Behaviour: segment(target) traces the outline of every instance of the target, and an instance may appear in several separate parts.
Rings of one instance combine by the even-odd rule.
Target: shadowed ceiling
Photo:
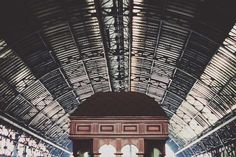
[[[5,0],[0,2],[1,7],[0,40],[0,105],[1,115],[15,121],[22,126],[31,130],[62,147],[68,149],[71,142],[68,138],[69,121],[68,116],[76,109],[79,104],[97,92],[119,91],[129,91],[143,93],[153,98],[165,111],[169,119],[170,140],[180,149],[187,145],[208,130],[212,129],[215,125],[222,122],[226,117],[235,116],[236,100],[236,40],[235,9],[231,1],[209,0],[35,0],[9,1]],[[223,137],[222,132],[228,132],[227,138],[231,135],[235,138],[236,126],[234,121],[226,129],[220,131],[218,136],[212,136],[213,146],[223,145],[219,141]],[[190,150],[194,154],[200,150],[209,149],[203,139],[202,146],[197,145]],[[210,140],[205,138],[205,142]]]

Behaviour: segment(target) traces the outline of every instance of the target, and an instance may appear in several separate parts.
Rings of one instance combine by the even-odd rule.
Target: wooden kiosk
[[[151,98],[143,94],[131,92],[121,92],[117,93],[113,92],[107,92],[105,93],[97,93],[92,96],[81,104],[75,112],[70,117],[71,122],[70,127],[70,137],[73,142],[73,153],[74,157],[85,157],[87,156],[102,157],[165,157],[165,143],[168,136],[168,120],[166,115],[162,108]]]

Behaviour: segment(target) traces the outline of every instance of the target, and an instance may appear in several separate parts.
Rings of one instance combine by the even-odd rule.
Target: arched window
[[[159,149],[158,148],[154,148],[152,153],[151,157],[160,157],[161,153]]]
[[[138,148],[134,145],[128,144],[130,145],[126,145],[121,149],[121,153],[123,153],[122,157],[138,157],[137,152],[138,154]]]
[[[86,151],[83,155],[83,157],[90,157],[89,153],[87,152]]]
[[[110,145],[104,145],[99,148],[99,153],[101,153],[100,157],[115,157],[116,150],[114,146]]]

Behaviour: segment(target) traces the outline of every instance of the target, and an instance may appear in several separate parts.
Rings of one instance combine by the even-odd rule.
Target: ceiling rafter
[[[124,90],[140,92],[154,98],[165,110],[170,120],[171,135],[179,146],[180,150],[184,145],[194,140],[206,130],[209,131],[228,113],[234,112],[236,108],[234,94],[235,75],[234,60],[234,38],[227,40],[222,43],[234,21],[233,20],[230,9],[226,9],[229,4],[212,0],[207,1],[190,1],[182,0],[178,1],[152,0],[145,1],[133,0],[78,0],[53,0],[49,1],[31,0],[21,7],[28,13],[26,18],[23,12],[18,11],[19,19],[12,17],[9,25],[1,31],[0,35],[7,41],[7,47],[0,41],[0,58],[4,70],[0,70],[2,78],[0,85],[4,93],[0,95],[3,107],[8,106],[7,113],[16,119],[19,117],[20,122],[26,122],[40,119],[40,123],[27,127],[38,128],[39,133],[46,133],[45,137],[55,142],[68,144],[68,116],[78,104],[97,92],[116,91]],[[226,131],[235,126],[236,122],[224,129],[220,129],[208,137],[178,154],[186,157],[208,151],[217,147],[227,147],[228,142],[232,142],[233,138],[227,134],[234,136],[233,129]],[[52,153],[58,153],[63,156],[62,152],[52,148]],[[235,33],[235,26],[231,33],[232,37]],[[12,47],[11,54],[6,53]],[[30,19],[29,23],[23,19]],[[30,110],[32,104],[35,109]],[[16,107],[11,108],[10,104]]]
[[[41,33],[39,33],[40,38],[44,44],[44,45],[48,50],[49,53],[51,57],[57,65],[58,67],[58,69],[65,81],[69,88],[72,89],[73,93],[76,98],[78,97],[76,93],[72,87],[72,86],[69,82],[68,77],[67,79],[65,75],[67,74],[64,74],[63,68],[59,62],[55,57],[53,54],[52,48],[49,47],[49,45],[45,40]],[[77,99],[76,99],[77,101],[79,100]],[[43,84],[41,81],[40,82]]]
[[[150,84],[149,84],[151,80],[151,76],[153,71],[155,60],[156,56],[158,52],[157,51],[158,44],[160,39],[160,37],[162,26],[162,21],[160,21],[159,26],[159,28],[157,34],[156,42],[153,55],[153,59],[150,71],[150,75],[148,81],[147,85],[148,83],[146,90],[146,95],[148,92],[148,90],[150,86]]]
[[[174,68],[176,70],[178,70],[183,73],[187,75],[196,80],[196,82],[200,82],[205,85],[206,88],[209,89],[212,93],[217,94],[217,93],[210,88],[206,83],[201,80],[199,79],[201,78],[197,78],[191,74],[178,67],[175,66],[164,62],[161,62],[161,64]],[[136,57],[139,58],[143,59],[143,57]]]
[[[236,120],[236,115],[235,115],[223,123],[219,125],[210,131],[199,137],[193,141],[188,144],[184,147],[176,152],[175,155],[177,155],[185,150],[189,148],[195,144],[199,142],[206,137],[214,133],[228,124]]]
[[[45,115],[44,111],[45,113],[44,109],[44,108],[36,114],[29,122],[28,124],[29,126],[34,119],[36,117],[41,114]],[[45,87],[43,83],[39,80],[39,82],[46,91],[53,97],[49,90]],[[60,105],[61,109],[65,109],[59,104],[61,103],[57,103]],[[58,110],[57,113],[61,111],[59,110]],[[45,116],[49,118],[51,117]],[[61,128],[62,130],[64,129],[62,128]],[[52,100],[55,101],[57,100]],[[54,124],[57,122],[53,123]],[[50,105],[49,103],[48,105]],[[64,117],[63,115],[62,117]]]
[[[176,73],[178,69],[178,64],[181,62],[182,58],[183,55],[189,42],[192,32],[193,31],[191,31],[188,36],[186,40],[180,55],[179,56],[177,63],[177,64],[173,73],[172,74],[171,78],[173,78],[174,78]],[[165,99],[166,95],[166,92],[162,98],[161,102],[163,103]],[[171,79],[171,80],[168,85],[167,90],[169,88],[173,80]]]
[[[132,51],[132,47],[133,39],[132,35],[133,33],[132,29],[133,17],[133,4],[134,6],[133,2],[134,4],[133,0],[130,0],[129,9],[129,23],[128,28],[129,26],[128,30],[129,30],[128,34],[129,46],[129,53],[128,57],[129,57],[128,63],[129,61],[128,66],[129,66],[128,69],[129,67],[128,74],[128,89],[130,92],[131,88],[131,66],[132,62],[131,64]]]
[[[70,23],[68,23],[68,25],[71,35],[76,46],[78,52],[80,56],[80,58],[82,62],[84,70],[86,74],[88,80],[89,80],[91,87],[91,88],[93,92],[94,93],[95,93],[94,90],[92,83],[91,85],[91,80],[88,74],[87,69],[84,63],[82,53],[81,55],[81,51],[79,45],[76,40],[74,34],[75,34],[72,27]]]
[[[20,93],[15,89],[13,85],[10,84],[10,83],[6,81],[6,79],[0,77],[0,81],[7,85],[9,88],[10,86],[10,89],[17,95]]]
[[[109,83],[110,91],[114,91],[114,90],[111,83],[111,72],[110,68],[111,70],[109,63],[108,53],[109,49],[107,46],[106,41],[107,41],[104,34],[105,34],[105,32],[104,27],[105,27],[102,21],[102,15],[99,0],[94,0],[95,10],[96,8],[96,14],[98,21],[100,34],[102,38],[102,44],[104,55],[104,56],[106,63],[107,67],[108,79]]]
[[[221,92],[225,89],[230,82],[236,78],[236,73],[232,78],[228,80],[224,86],[216,93],[215,94],[208,103],[208,105],[211,104],[212,101],[217,97],[219,97],[219,99],[221,99],[221,102],[222,100],[224,102],[224,100],[223,100],[220,98],[220,91]],[[229,110],[232,112],[232,110],[228,105]]]
[[[14,91],[18,93],[17,97],[15,97],[15,99],[19,97],[20,95],[21,99],[22,97],[24,101],[26,101],[29,105],[39,111],[38,112],[38,113],[33,116],[32,118],[33,119],[28,122],[23,122],[26,124],[28,125],[26,126],[30,126],[31,121],[35,118],[33,117],[35,117],[39,114],[44,114],[45,115],[45,113],[42,113],[44,112],[38,110],[35,106],[36,105],[34,105],[28,100],[20,93],[16,91]],[[8,109],[8,105],[5,109],[6,112]],[[4,121],[6,117],[3,117]],[[59,146],[60,148],[59,149],[63,148],[60,146]],[[17,126],[18,126],[18,124],[14,124]],[[6,80],[3,81],[6,82]],[[12,103],[14,101],[13,99]],[[16,118],[15,120],[17,120]],[[55,146],[54,144],[53,146]],[[37,139],[37,136],[36,137]]]

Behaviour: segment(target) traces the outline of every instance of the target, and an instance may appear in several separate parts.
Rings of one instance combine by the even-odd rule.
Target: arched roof
[[[0,2],[0,103],[1,117],[6,117],[28,129],[33,130],[43,137],[63,147],[71,143],[68,138],[69,116],[77,107],[83,101],[95,93],[113,91],[113,92],[128,91],[142,93],[154,98],[164,109],[170,120],[170,137],[180,150],[205,132],[212,129],[227,118],[235,116],[236,100],[236,73],[235,38],[236,34],[235,17],[235,10],[233,1],[209,0],[49,0],[45,1],[41,0],[5,0]],[[211,142],[211,145],[206,143],[212,139],[218,141],[226,137],[235,136],[235,123],[230,123],[224,131],[230,135],[221,135],[222,131],[202,142],[191,149],[190,153],[199,153],[198,150],[203,150],[221,145],[223,143]]]

